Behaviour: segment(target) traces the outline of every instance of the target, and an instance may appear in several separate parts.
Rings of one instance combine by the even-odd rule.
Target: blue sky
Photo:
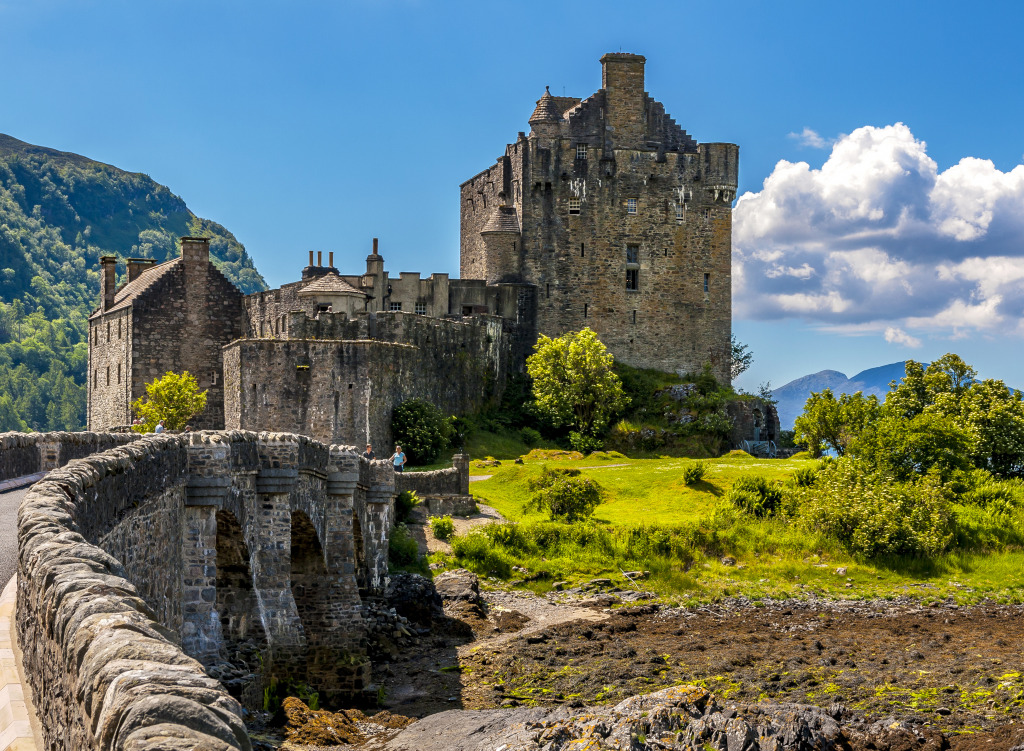
[[[333,250],[342,269],[359,270],[376,235],[390,270],[458,271],[458,184],[493,163],[526,122],[546,84],[556,94],[587,96],[600,87],[600,54],[621,49],[647,56],[647,89],[697,141],[731,141],[741,146],[740,199],[736,204],[735,331],[755,351],[755,366],[738,384],[749,389],[827,368],[853,372],[903,358],[928,359],[956,350],[983,373],[1020,385],[1024,363],[1024,167],[1014,172],[1024,157],[1024,63],[1018,52],[1024,6],[1014,3],[897,2],[565,3],[416,2],[403,0],[257,2],[0,0],[0,133],[147,173],[182,197],[196,213],[224,224],[245,244],[268,281],[275,286],[296,278],[309,250]]]

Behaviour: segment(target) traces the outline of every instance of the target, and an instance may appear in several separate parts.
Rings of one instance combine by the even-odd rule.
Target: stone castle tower
[[[618,358],[631,365],[671,371],[696,371],[709,361],[718,380],[729,383],[731,324],[731,205],[737,189],[738,146],[724,143],[697,144],[644,89],[644,56],[613,52],[602,57],[602,88],[589,98],[557,97],[545,90],[530,118],[531,131],[508,145],[496,164],[461,185],[461,276],[496,283],[528,283],[536,286],[536,322],[539,332],[552,336],[589,326]]]

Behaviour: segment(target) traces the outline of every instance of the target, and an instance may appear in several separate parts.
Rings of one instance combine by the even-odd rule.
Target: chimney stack
[[[602,73],[602,88],[605,92],[606,125],[610,127],[612,142],[615,148],[636,148],[641,145],[645,138],[646,110],[646,96],[644,90],[644,72],[645,58],[640,55],[625,53],[608,53],[601,57]]]
[[[378,238],[374,237],[376,238],[373,238],[372,247],[372,254],[374,255],[378,255]]]
[[[310,249],[309,254],[309,261],[308,265],[313,267],[314,259],[314,251]]]
[[[143,271],[155,264],[155,260],[151,259],[137,258],[129,258],[126,263],[128,278],[128,283],[132,282],[140,276]]]
[[[333,268],[334,266],[334,252],[332,251],[330,252],[329,253],[329,267]]]
[[[320,267],[323,265],[322,262],[322,251],[317,251],[317,266]]]
[[[195,268],[209,263],[209,239],[196,237],[181,237],[180,242],[182,257],[186,269]]]
[[[101,266],[101,291],[102,295],[101,306],[103,313],[113,307],[116,289],[116,257],[112,256],[104,256],[99,259]]]

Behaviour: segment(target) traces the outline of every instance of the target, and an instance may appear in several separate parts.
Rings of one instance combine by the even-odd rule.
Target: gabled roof
[[[182,259],[179,257],[160,264],[151,266],[143,270],[136,279],[124,285],[115,293],[114,304],[106,311],[102,311],[98,308],[91,313],[90,318],[98,315],[122,310],[133,306],[134,302],[147,292],[154,284],[180,265]]]
[[[330,272],[318,278],[302,288],[298,293],[300,295],[308,295],[325,294],[336,295],[340,294],[357,295],[367,297],[365,293],[357,289],[351,285],[334,272]]]
[[[481,234],[501,232],[519,234],[520,228],[517,212],[515,208],[510,206],[499,206],[495,210],[484,226],[481,230]]]

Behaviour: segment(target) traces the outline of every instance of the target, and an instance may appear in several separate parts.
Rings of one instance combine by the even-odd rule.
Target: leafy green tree
[[[412,399],[404,402],[393,410],[391,426],[395,442],[401,445],[410,462],[414,464],[425,464],[435,460],[453,437],[453,420],[431,403],[421,399]]]
[[[794,441],[799,445],[805,445],[815,457],[821,456],[826,449],[831,449],[839,456],[845,455],[849,445],[868,424],[878,417],[879,411],[878,399],[873,395],[866,397],[860,392],[851,395],[843,394],[837,399],[829,388],[819,392],[813,392],[807,401],[802,415],[796,419]]]
[[[597,506],[602,502],[604,495],[603,490],[597,482],[590,478],[582,475],[578,469],[552,469],[544,468],[540,476],[530,483],[530,487],[534,492],[527,506],[547,511],[552,521],[574,522],[589,518]]]
[[[971,466],[972,435],[954,420],[944,415],[925,412],[908,419],[889,414],[865,427],[850,447],[851,455],[866,462],[869,467],[897,481],[906,482],[933,471],[937,472],[943,482],[948,481],[956,470],[968,470]]]
[[[207,391],[201,391],[194,376],[187,371],[178,374],[168,371],[164,376],[146,385],[146,396],[139,398],[132,406],[133,412],[143,420],[143,424],[134,428],[139,432],[151,432],[161,419],[165,421],[165,428],[169,430],[180,430],[187,426],[189,421],[205,409],[207,401]]]
[[[731,359],[730,370],[731,378],[735,379],[744,372],[752,365],[754,358],[753,353],[746,344],[739,342],[734,333],[731,338]]]
[[[541,335],[534,348],[535,352],[527,360],[527,369],[533,383],[533,396],[536,411],[554,427],[566,427],[581,436],[598,437],[604,432],[613,416],[622,411],[629,404],[619,378],[612,370],[614,359],[592,330],[585,328],[578,332],[570,332],[556,339]]]

